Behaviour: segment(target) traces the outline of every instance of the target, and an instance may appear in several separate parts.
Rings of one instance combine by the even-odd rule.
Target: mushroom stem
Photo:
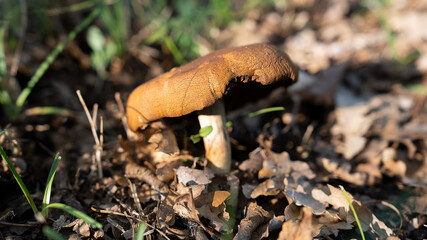
[[[212,126],[212,132],[207,136],[203,138],[206,153],[206,157],[210,163],[210,167],[216,172],[226,173],[230,171],[231,163],[231,150],[228,132],[226,127],[225,114],[224,104],[221,98],[215,103],[211,106],[199,111],[198,119],[201,128],[209,126]]]

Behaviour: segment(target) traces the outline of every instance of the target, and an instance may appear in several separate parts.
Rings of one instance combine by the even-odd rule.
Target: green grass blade
[[[51,208],[55,208],[60,209],[80,219],[81,219],[95,228],[102,228],[103,226],[102,224],[98,222],[94,219],[82,212],[75,209],[70,206],[66,205],[62,203],[52,203],[43,208],[42,213],[44,216],[44,212],[48,210],[47,209]]]
[[[4,41],[7,41],[4,39],[6,28],[6,23],[2,23],[1,25],[0,23],[0,89],[3,87],[2,82],[4,78],[6,75],[7,68],[6,67],[5,52],[4,45]]]
[[[187,62],[172,39],[170,37],[166,36],[163,40],[165,44],[172,54],[175,60],[179,65],[183,65],[187,63]]]
[[[53,181],[56,171],[56,170],[61,159],[61,157],[58,152],[55,157],[48,176],[46,185],[44,193],[43,201],[42,203],[44,209],[50,202],[51,190]],[[45,218],[48,214],[48,210],[44,211],[46,212],[42,212],[42,214]]]
[[[42,231],[44,235],[45,236],[49,239],[56,240],[66,240],[66,238],[54,230],[50,227],[46,225],[44,227],[43,225]]]
[[[28,83],[26,87],[19,95],[16,102],[16,107],[20,110],[34,87],[59,54],[65,48],[66,44],[72,40],[85,28],[99,15],[100,11],[100,7],[97,7],[78,25],[69,33],[66,39],[59,43],[53,51],[49,55],[36,71]]]
[[[42,106],[38,107],[35,107],[26,109],[23,113],[22,115],[25,117],[29,116],[44,115],[56,115],[60,116],[69,117],[73,116],[75,114],[70,110],[65,108],[49,106]]]
[[[4,23],[0,23],[0,103],[4,105],[5,109],[8,114],[12,112],[11,110],[12,106],[13,106],[11,97],[9,92],[5,89],[4,90],[3,82],[7,74],[6,60],[5,56],[4,41],[6,41],[5,36],[7,22],[2,22]]]
[[[90,1],[86,1],[78,3],[73,4],[69,6],[56,8],[48,10],[47,11],[48,14],[51,15],[58,15],[70,12],[74,12],[84,10],[93,7],[96,3],[92,0],[88,0]]]
[[[24,194],[32,209],[35,215],[36,214],[38,213],[38,210],[29,192],[24,183],[17,172],[12,163],[6,154],[3,148],[0,145],[0,154],[6,163],[9,169],[12,173],[14,177]]]
[[[144,239],[144,235],[147,225],[144,223],[140,223],[138,227],[137,233],[135,239],[136,240],[142,240]]]
[[[365,240],[365,238],[363,230],[359,220],[356,212],[347,193],[344,188],[345,187],[340,186],[340,187],[344,194],[354,215],[355,219],[357,224],[362,237],[362,240]]]
[[[252,117],[263,114],[276,111],[282,111],[286,108],[282,107],[272,107],[268,108],[265,108],[248,114],[248,117]]]

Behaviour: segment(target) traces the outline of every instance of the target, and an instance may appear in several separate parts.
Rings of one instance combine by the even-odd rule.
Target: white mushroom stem
[[[200,111],[199,112],[198,120],[201,128],[212,126],[212,132],[207,136],[203,138],[205,147],[206,157],[210,163],[211,167],[214,171],[218,172],[225,173],[230,171],[231,163],[231,149],[230,144],[229,137],[226,125],[224,103],[220,98],[215,104]]]

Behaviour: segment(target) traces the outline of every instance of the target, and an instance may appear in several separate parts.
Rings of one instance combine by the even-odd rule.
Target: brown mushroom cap
[[[135,131],[149,122],[165,117],[176,117],[188,114],[212,105],[225,94],[228,84],[233,80],[254,81],[267,85],[282,81],[285,86],[295,83],[298,77],[298,70],[286,53],[269,44],[262,43],[238,47],[228,48],[212,52],[185,65],[171,70],[137,87],[131,94],[127,103],[127,116],[130,129]]]

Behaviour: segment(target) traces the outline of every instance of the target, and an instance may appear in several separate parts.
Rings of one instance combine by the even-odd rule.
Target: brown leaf
[[[239,165],[239,169],[242,171],[248,171],[253,173],[257,172],[262,168],[262,164],[265,158],[262,148],[259,147],[249,153],[249,159],[244,161]]]
[[[182,183],[187,186],[192,185],[204,184],[208,184],[211,183],[211,180],[214,176],[214,174],[210,172],[202,170],[196,169],[192,169],[187,167],[181,166],[176,170],[176,174],[179,182]]]
[[[232,195],[227,191],[215,191],[212,204],[213,207],[217,207],[230,197]]]
[[[265,195],[277,195],[283,187],[278,187],[273,179],[268,179],[253,188],[249,196],[250,196],[250,198],[254,199],[260,196]],[[246,192],[249,191],[248,186],[247,184],[245,190]]]
[[[402,161],[395,158],[397,158],[396,154],[396,150],[392,148],[386,148],[382,153],[382,159],[383,167],[387,175],[401,177],[401,178],[405,177],[406,169],[406,164]]]
[[[352,204],[358,216],[360,222],[362,226],[362,229],[367,230],[369,229],[370,231],[375,233],[380,239],[385,239],[393,234],[393,231],[388,227],[373,214],[367,207],[363,205],[359,202],[354,200]]]
[[[300,214],[299,219],[301,219],[295,222],[293,221],[287,221],[283,224],[282,229],[282,230],[279,235],[279,240],[308,240],[312,239],[313,230],[312,221],[312,213],[311,209],[307,207],[303,207]]]

